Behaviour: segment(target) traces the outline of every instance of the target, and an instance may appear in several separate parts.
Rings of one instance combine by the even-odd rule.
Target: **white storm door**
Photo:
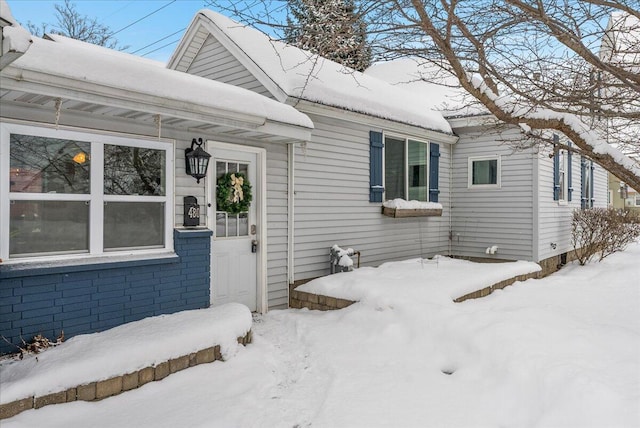
[[[258,311],[257,292],[258,281],[257,276],[257,248],[253,245],[257,238],[256,232],[261,225],[257,224],[256,206],[257,196],[257,153],[214,148],[211,166],[215,172],[214,183],[211,187],[212,191],[211,200],[214,207],[211,227],[214,231],[211,254],[212,261],[211,266],[211,305],[219,305],[231,302],[241,303],[245,305],[252,311]],[[216,202],[217,190],[216,182],[223,174],[240,172],[247,177],[252,188],[252,201],[249,207],[248,211],[234,214],[222,211]]]

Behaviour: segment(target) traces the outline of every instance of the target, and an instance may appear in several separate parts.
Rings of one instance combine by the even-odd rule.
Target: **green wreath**
[[[246,177],[243,173],[227,173],[217,178],[217,192],[216,199],[218,211],[224,211],[231,214],[236,214],[248,211],[252,200],[251,185]]]

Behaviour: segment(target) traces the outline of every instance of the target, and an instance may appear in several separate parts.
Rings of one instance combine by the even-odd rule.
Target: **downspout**
[[[295,264],[294,260],[295,244],[294,236],[295,230],[295,212],[294,208],[295,196],[295,144],[288,144],[288,189],[287,194],[288,198],[287,219],[288,228],[287,251],[287,276],[288,280],[287,289],[287,300],[289,303],[290,286],[295,280]]]
[[[453,204],[452,202],[454,194],[453,190],[453,173],[452,175],[453,167],[453,152],[456,145],[452,144],[448,146],[450,151],[449,156],[450,163],[449,170],[449,201],[448,205],[449,217],[449,231],[448,235],[449,239],[448,252],[448,256],[453,256],[452,247],[453,240],[452,217],[452,208]]]
[[[540,171],[539,168],[539,150],[535,148],[532,149],[533,154],[532,159],[532,205],[533,209],[532,218],[532,261],[537,263],[540,261],[539,232],[540,227],[539,222],[540,199],[539,190]]]

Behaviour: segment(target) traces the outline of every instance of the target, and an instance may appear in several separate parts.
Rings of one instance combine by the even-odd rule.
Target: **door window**
[[[217,205],[216,210],[216,232],[215,237],[220,238],[245,237],[249,235],[248,218],[248,212],[242,212],[237,214],[233,214],[223,211]],[[216,161],[216,181],[225,174],[238,172],[244,174],[245,177],[248,177],[248,163],[229,161]]]

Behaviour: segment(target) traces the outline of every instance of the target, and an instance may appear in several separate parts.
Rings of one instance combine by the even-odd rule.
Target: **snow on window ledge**
[[[412,217],[442,216],[442,204],[433,202],[409,201],[401,199],[395,199],[384,202],[382,206],[382,214],[393,218]]]

